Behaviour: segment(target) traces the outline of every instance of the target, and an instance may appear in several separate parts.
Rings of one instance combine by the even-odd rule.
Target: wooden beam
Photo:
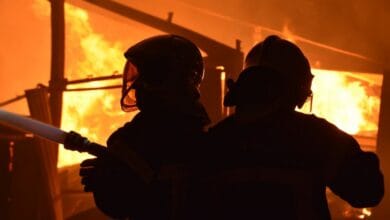
[[[62,103],[63,91],[65,88],[64,70],[65,56],[65,29],[64,0],[50,0],[51,6],[51,75],[49,83],[50,101],[50,108],[52,117],[52,121],[53,125],[59,127],[61,123]]]

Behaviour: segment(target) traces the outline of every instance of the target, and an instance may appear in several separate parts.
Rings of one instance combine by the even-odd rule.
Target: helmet
[[[294,107],[298,105],[299,109],[304,104],[306,100],[312,93],[311,88],[311,84],[313,76],[311,73],[310,65],[307,59],[299,48],[294,44],[275,35],[271,35],[261,42],[256,45],[250,50],[245,59],[245,66],[246,68],[254,66],[263,66],[272,69],[275,75],[281,74],[280,75],[277,83],[282,84],[287,94],[285,94],[286,98],[284,100]],[[227,105],[236,105],[229,102],[229,96],[227,96]],[[276,88],[283,89],[280,87],[276,87]],[[269,70],[264,72],[270,72]]]
[[[176,35],[160,35],[143,40],[131,47],[124,53],[127,60],[124,71],[123,77],[121,106],[124,111],[130,111],[136,107],[140,108],[145,99],[162,102],[173,99],[199,100],[199,86],[203,78],[204,70],[203,60],[200,52],[196,45],[187,39]]]
[[[229,90],[224,100],[224,106],[236,106],[240,107],[245,105],[250,106],[258,105],[263,103],[268,104],[275,100],[286,92],[285,90],[286,84],[281,75],[273,69],[266,66],[256,65],[244,69],[240,74],[236,82],[235,82],[229,86]]]

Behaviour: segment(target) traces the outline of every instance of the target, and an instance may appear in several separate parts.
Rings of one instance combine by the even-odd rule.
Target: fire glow
[[[382,76],[377,74],[365,74],[313,69],[314,78],[312,88],[314,94],[312,114],[325,118],[343,130],[350,134],[370,137],[375,139],[378,128],[378,122]],[[67,79],[79,79],[91,76],[95,77],[120,72],[124,63],[123,52],[125,48],[118,42],[113,43],[105,39],[101,34],[97,34],[91,26],[87,12],[69,4],[65,4],[67,36],[67,56],[66,75]],[[110,133],[130,119],[133,115],[124,114],[119,107],[119,90],[97,90],[78,92],[64,92],[62,127],[65,130],[73,130],[78,132],[92,140],[103,144]],[[58,167],[79,163],[83,159],[89,156],[65,150],[61,147],[59,157]],[[116,84],[121,84],[120,80],[115,80],[110,82],[104,81],[85,83],[82,87],[98,87]],[[42,5],[49,5],[44,0],[35,0]],[[302,111],[308,112],[310,105],[306,104]],[[44,7],[40,6],[36,8],[42,13]],[[46,17],[50,13],[44,13]]]
[[[73,130],[78,132],[91,140],[104,145],[105,141],[112,132],[123,124],[130,116],[123,113],[119,107],[119,89],[112,90],[95,90],[79,92],[68,92],[64,94],[62,126],[63,130]],[[79,54],[80,60],[74,60],[74,65],[68,65],[66,73],[67,77],[77,79],[89,77],[86,73],[92,74],[95,77],[117,73],[122,70],[125,60],[123,56],[124,47],[119,42],[113,43],[105,40],[103,36],[95,33],[89,22],[88,14],[83,10],[67,4],[65,8],[67,27],[70,33],[69,40],[69,44],[73,46],[72,50],[82,52]],[[61,147],[59,154],[58,168],[80,162],[90,156],[68,151]],[[111,80],[111,82],[104,81],[85,83],[82,87],[98,87],[110,85],[117,85],[121,84],[121,80]]]
[[[320,117],[325,118],[346,132],[356,136],[360,144],[368,139],[371,141],[367,150],[375,150],[378,124],[382,79],[382,75],[313,69],[314,78],[312,88],[314,95],[312,113]],[[88,12],[65,2],[67,43],[66,50],[66,78],[71,80],[110,75],[120,72],[125,61],[123,57],[124,47],[120,42],[114,42],[107,40],[102,34],[97,34],[90,23]],[[104,145],[106,139],[111,133],[131,118],[135,114],[126,114],[121,111],[119,106],[120,92],[117,88],[113,90],[94,90],[78,92],[64,92],[62,122],[61,128],[67,131],[74,130],[93,141]],[[90,156],[66,150],[61,146],[58,159],[58,167],[63,167],[79,163]],[[44,0],[35,0],[34,8],[39,16],[50,16],[49,2]],[[67,88],[92,87],[98,87],[121,84],[121,80],[111,80],[86,83]],[[361,220],[371,215],[371,209],[363,209],[358,212]],[[294,37],[286,26],[283,31],[287,39],[294,41]],[[345,208],[344,216],[356,215],[351,208]],[[310,104],[303,106],[302,112],[309,112]],[[221,82],[225,82],[225,73],[221,77]],[[221,106],[222,111],[228,110]],[[221,94],[225,92],[222,88]]]
[[[312,88],[313,94],[313,113],[328,120],[349,134],[358,135],[376,136],[378,128],[378,121],[380,102],[380,92],[382,81],[382,76],[378,74],[369,74],[313,69],[312,71],[315,76],[313,80]],[[303,111],[308,111],[308,105],[306,105]]]
[[[124,47],[118,42],[113,43],[108,41],[101,35],[96,33],[90,23],[88,14],[86,11],[66,3],[65,2],[66,35],[67,39],[66,64],[65,74],[67,79],[80,79],[91,77],[105,76],[120,72],[125,61],[123,57]],[[63,98],[62,122],[61,127],[65,131],[73,130],[78,132],[92,141],[103,144],[109,135],[131,117],[131,115],[126,115],[119,109],[119,89],[111,90],[93,90],[78,92],[65,92]],[[66,150],[61,146],[59,150],[58,167],[62,167],[79,163],[84,159],[91,157],[87,154],[83,154]],[[82,85],[70,85],[67,89],[99,87],[110,85],[117,85],[121,84],[121,80],[110,80],[110,82],[104,81],[98,81],[86,83]],[[43,0],[36,0],[34,6],[35,10],[39,16],[49,16],[50,12],[49,3]]]

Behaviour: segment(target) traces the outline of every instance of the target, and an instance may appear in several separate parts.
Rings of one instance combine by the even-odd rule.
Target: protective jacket
[[[108,215],[115,218],[125,218],[146,220],[151,219],[181,219],[179,212],[183,212],[175,190],[177,179],[182,177],[180,167],[187,167],[199,157],[200,146],[203,146],[205,114],[195,115],[185,115],[181,113],[161,110],[152,112],[146,111],[139,112],[132,121],[127,123],[112,134],[107,142],[108,149],[116,158],[106,162],[102,158],[99,171],[106,169],[109,173],[99,180],[99,185],[93,191],[95,202],[98,208]]]
[[[334,193],[355,207],[372,207],[379,203],[384,193],[383,177],[379,167],[379,162],[377,157],[374,153],[362,151],[354,138],[327,121],[318,117],[293,111],[282,111],[282,110],[258,117],[244,116],[240,114],[235,114],[225,119],[209,130],[209,137],[211,141],[216,159],[213,163],[214,170],[210,172],[208,186],[215,184],[208,195],[214,194],[214,199],[208,199],[209,203],[202,204],[204,212],[212,213],[216,219],[317,219],[326,220],[330,219],[326,196],[326,187],[330,188]]]

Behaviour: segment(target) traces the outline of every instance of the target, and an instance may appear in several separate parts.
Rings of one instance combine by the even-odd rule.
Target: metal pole
[[[21,95],[19,96],[18,96],[9,100],[2,102],[0,102],[0,107],[10,104],[14,102],[22,99],[25,98],[25,95]]]

